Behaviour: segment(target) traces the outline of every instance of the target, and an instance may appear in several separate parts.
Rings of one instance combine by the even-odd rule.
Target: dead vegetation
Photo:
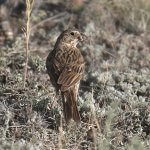
[[[30,24],[31,30],[29,45],[30,52],[28,58],[26,85],[23,89],[23,76],[26,59],[25,54],[25,40],[24,33],[19,29],[13,39],[7,39],[4,34],[0,34],[1,39],[5,39],[0,46],[0,149],[33,149],[37,150],[48,149],[98,149],[107,150],[111,149],[118,150],[122,149],[137,150],[143,150],[150,149],[150,49],[149,33],[150,25],[149,15],[150,9],[150,3],[145,0],[125,0],[127,1],[118,0],[86,1],[76,8],[70,9],[71,4],[68,1],[65,3],[61,1],[52,1],[48,0],[37,4],[33,7]],[[73,122],[66,127],[62,113],[62,104],[60,98],[55,96],[54,90],[50,83],[45,67],[45,59],[48,53],[53,47],[56,39],[62,30],[72,25],[76,27],[87,35],[88,38],[83,45],[79,45],[86,60],[86,72],[81,84],[78,104],[82,118],[82,123],[77,125]],[[13,20],[23,21],[21,28],[25,27],[25,18],[22,20],[22,15],[17,18],[13,15],[9,23],[13,25]],[[12,13],[15,14],[19,8],[16,7]],[[4,32],[2,26],[0,26],[0,33]],[[23,8],[22,12],[26,11]]]

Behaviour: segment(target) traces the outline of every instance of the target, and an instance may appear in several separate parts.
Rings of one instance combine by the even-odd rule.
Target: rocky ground
[[[99,1],[95,0],[91,1],[74,0],[73,7],[69,1],[55,1],[47,0],[36,3],[33,8],[30,22],[31,32],[29,43],[29,54],[28,71],[25,88],[23,88],[23,81],[25,61],[26,39],[23,29],[26,27],[25,4],[22,2],[19,7],[15,7],[9,18],[10,23],[13,33],[13,37],[8,38],[0,25],[0,107],[0,149],[39,150],[62,149],[79,149],[124,150],[143,150],[150,149],[150,47],[150,3],[145,0],[105,0]],[[80,86],[78,105],[82,118],[82,124],[76,124],[73,122],[66,126],[64,122],[64,118],[62,114],[62,104],[60,98],[55,96],[55,92],[49,80],[45,67],[45,60],[47,55],[53,48],[57,37],[62,31],[70,26],[74,26],[82,32],[86,34],[88,38],[84,42],[79,45],[86,62],[86,71]]]

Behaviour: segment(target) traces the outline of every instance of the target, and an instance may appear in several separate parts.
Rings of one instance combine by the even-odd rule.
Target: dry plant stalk
[[[27,75],[28,61],[29,57],[28,59],[29,55],[29,43],[30,35],[31,31],[30,33],[31,29],[30,28],[31,14],[34,2],[34,0],[26,0],[26,16],[27,20],[26,24],[25,33],[24,32],[26,41],[26,47],[25,45],[26,48],[25,49],[26,57],[24,71],[24,75],[23,88],[25,88]]]

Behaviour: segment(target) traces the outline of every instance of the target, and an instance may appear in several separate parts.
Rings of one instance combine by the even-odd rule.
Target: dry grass
[[[30,23],[31,19],[29,18],[31,18],[31,14],[34,2],[34,0],[26,0],[26,16],[27,20],[26,18],[27,22],[26,20],[26,26],[24,34],[25,36],[26,42],[25,46],[26,44],[26,52],[25,50],[26,54],[26,58],[24,70],[24,77],[23,88],[25,88],[27,75],[28,62],[29,56],[29,49],[30,51],[29,47],[29,43],[30,37],[31,28],[30,25],[31,27]]]
[[[43,3],[42,7],[34,14],[31,15],[33,5],[33,1],[27,0],[27,12],[26,10],[27,19],[25,33],[26,45],[24,45],[24,35],[18,35],[12,45],[7,44],[1,48],[0,67],[0,149],[4,150],[23,149],[45,150],[58,149],[66,149],[75,150],[79,149],[83,150],[87,149],[118,150],[145,150],[150,149],[150,81],[149,76],[150,72],[149,35],[148,31],[149,27],[149,3],[145,0],[134,0],[128,1],[114,0],[110,1],[106,0],[88,3],[83,10],[79,10],[81,14],[80,16],[77,11],[70,15],[70,10],[65,11],[67,18],[58,18],[55,21],[50,19],[51,23],[47,22],[39,26],[39,22],[43,20],[59,14],[64,14],[57,3],[55,10],[50,10],[51,6],[51,2]],[[85,75],[81,84],[79,99],[79,107],[82,117],[82,121],[79,125],[72,122],[68,125],[64,124],[64,119],[62,113],[62,106],[60,98],[55,96],[55,93],[49,81],[45,68],[45,61],[47,50],[51,50],[54,44],[56,38],[59,34],[68,24],[70,16],[77,16],[74,19],[89,38],[90,42],[84,43],[81,49],[86,61],[86,70]],[[36,27],[33,33],[31,31],[31,19],[40,21],[34,23]],[[27,87],[24,89],[21,88],[23,84]],[[26,56],[24,56],[24,48],[26,52]],[[24,73],[24,65],[27,67]],[[38,15],[43,17],[37,19]],[[52,29],[52,22],[55,26]],[[25,75],[23,79],[22,73]]]
[[[109,10],[110,9],[113,13],[114,17],[115,17],[117,22],[121,25],[129,32],[133,32],[137,34],[141,33],[142,32],[147,32],[149,30],[150,18],[149,11],[150,13],[150,4],[149,2],[145,2],[145,0],[128,0],[124,1],[120,0],[114,0],[109,2],[107,1],[106,0],[106,4]]]

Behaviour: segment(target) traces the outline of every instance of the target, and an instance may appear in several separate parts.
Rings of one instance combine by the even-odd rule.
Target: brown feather
[[[62,92],[62,96],[64,99],[64,103],[63,101],[64,107],[64,114],[66,122],[67,122],[67,124],[72,117],[74,121],[79,122],[80,122],[81,119],[80,116],[77,106],[76,99],[76,94],[74,90],[74,88],[70,89],[65,92]]]
[[[51,51],[47,58],[46,63],[47,72],[48,72],[51,81],[56,90],[57,91],[61,90],[63,103],[64,111],[64,116],[67,123],[72,118],[76,122],[80,121],[80,115],[77,108],[77,103],[78,87],[84,71],[84,60],[82,55],[80,51],[76,46],[78,39],[82,39],[81,35],[78,31],[70,30],[66,30],[59,36],[55,45],[53,51]],[[72,32],[75,34],[71,35],[71,33]]]

